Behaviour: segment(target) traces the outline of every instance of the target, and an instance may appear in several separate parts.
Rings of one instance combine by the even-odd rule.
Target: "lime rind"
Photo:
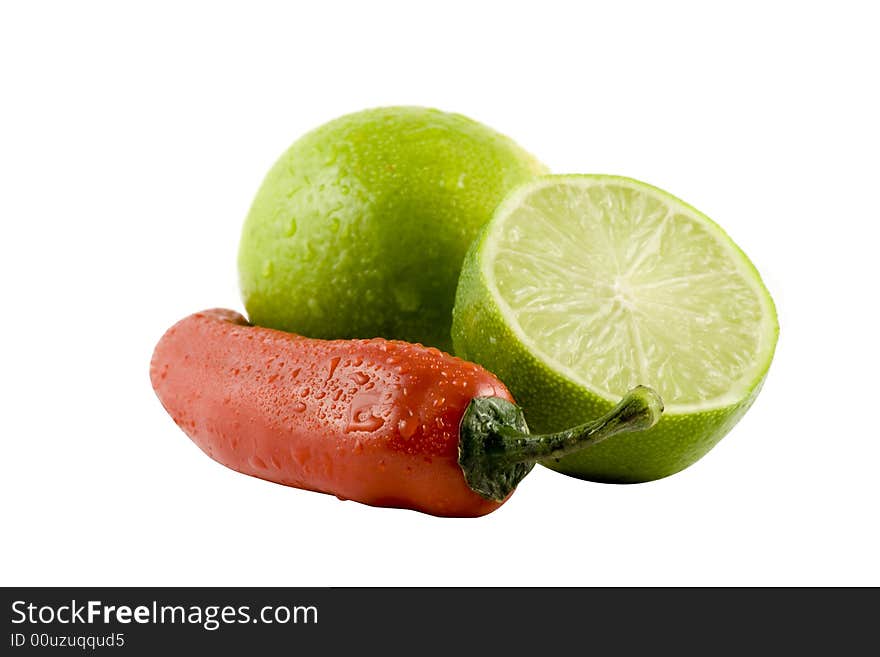
[[[756,391],[772,361],[778,330],[775,306],[752,262],[714,221],[674,196],[648,184],[621,176],[581,174],[546,176],[520,186],[501,202],[481,241],[480,271],[508,327],[525,347],[548,368],[608,402],[613,402],[630,386],[640,384],[657,386],[664,397],[668,416],[736,406]],[[655,282],[649,264],[659,268],[693,256],[714,268],[721,262],[725,268],[695,272],[691,280],[675,281],[674,270],[650,295],[644,292]],[[538,320],[525,318],[523,296],[529,294],[531,277],[542,281],[531,288],[541,291],[544,281],[558,279],[560,298],[556,300],[543,298],[531,306],[539,308]],[[597,191],[605,208],[593,207],[593,212],[613,217],[602,236],[601,218],[590,226],[576,225],[587,213],[581,201]],[[700,331],[699,322],[710,324],[698,337],[707,343],[706,352],[675,344],[677,334]],[[496,278],[496,267],[503,266],[506,258],[511,265],[509,290]],[[611,371],[611,376],[598,375],[581,361],[564,362],[578,356],[593,360],[597,368]],[[653,257],[660,242],[680,251],[672,258]],[[661,236],[656,228],[665,226],[688,234]],[[697,240],[707,252],[681,253]],[[620,325],[628,327],[626,337],[607,333]],[[724,316],[713,318],[701,312],[701,304]],[[711,331],[724,338],[725,344],[710,343]],[[586,280],[581,296],[570,290]],[[595,285],[606,286],[604,303]],[[569,221],[568,230],[557,230],[557,223]],[[621,287],[616,288],[620,273],[628,274]],[[546,344],[561,344],[554,354]],[[511,304],[511,295],[518,295],[516,309]],[[536,245],[543,231],[548,238]],[[589,239],[584,238],[583,229],[590,229]],[[572,245],[584,252],[571,253]],[[515,261],[522,271],[513,271]]]

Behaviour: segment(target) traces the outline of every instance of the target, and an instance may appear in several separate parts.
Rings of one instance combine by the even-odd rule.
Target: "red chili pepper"
[[[319,340],[250,325],[239,313],[216,308],[189,316],[168,330],[156,347],[149,370],[154,390],[173,419],[207,455],[234,470],[289,486],[323,492],[377,506],[409,508],[441,516],[481,516],[499,507],[538,459],[560,456],[618,433],[646,428],[654,424],[663,408],[657,395],[645,387],[634,389],[614,411],[600,420],[550,436],[530,436],[522,415],[503,383],[481,367],[428,347],[391,340]]]

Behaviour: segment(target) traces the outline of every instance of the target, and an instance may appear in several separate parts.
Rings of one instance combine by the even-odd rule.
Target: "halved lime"
[[[622,394],[639,383],[657,389],[666,404],[662,421],[647,433],[622,436],[545,465],[586,479],[627,482],[646,481],[673,474],[698,460],[728,432],[752,404],[764,380],[774,352],[779,329],[774,304],[755,267],[717,224],[670,194],[634,179],[605,175],[544,176],[520,186],[507,196],[467,255],[457,291],[453,322],[455,354],[484,365],[504,380],[523,409],[532,431],[554,431],[608,411]]]

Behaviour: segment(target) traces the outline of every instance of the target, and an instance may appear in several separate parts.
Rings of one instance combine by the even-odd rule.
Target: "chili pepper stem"
[[[530,471],[538,460],[561,457],[588,447],[617,434],[648,429],[656,424],[664,410],[662,400],[656,392],[646,386],[637,386],[628,392],[610,412],[595,420],[558,432],[540,435],[530,434],[521,409],[508,401],[495,397],[474,398],[466,410],[460,426],[459,451],[459,462],[469,487],[485,497],[499,501],[503,500]]]

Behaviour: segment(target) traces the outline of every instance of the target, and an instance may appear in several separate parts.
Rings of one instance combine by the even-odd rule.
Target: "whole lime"
[[[343,116],[308,133],[292,145],[269,171],[253,202],[243,228],[238,259],[241,292],[250,320],[255,324],[321,338],[381,337],[402,339],[451,350],[451,314],[459,272],[467,248],[505,194],[516,185],[546,171],[539,162],[510,139],[465,116],[427,108],[403,106],[371,109]]]

